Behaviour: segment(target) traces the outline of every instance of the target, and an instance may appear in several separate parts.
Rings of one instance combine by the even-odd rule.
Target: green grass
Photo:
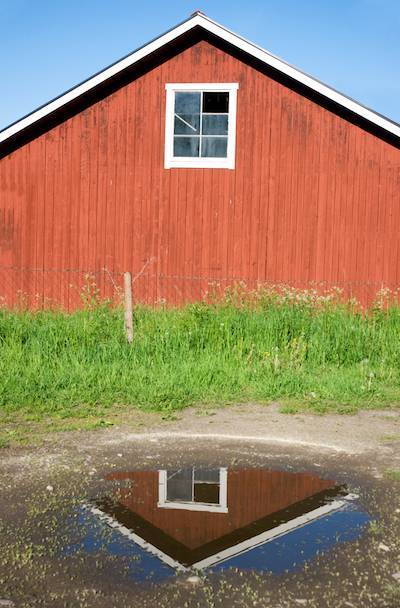
[[[399,481],[400,483],[400,469],[390,469],[385,472],[386,477],[394,481]]]
[[[59,312],[0,311],[0,408],[4,420],[11,420],[18,413],[26,419],[39,420],[48,416],[63,418],[93,416],[104,418],[106,410],[115,404],[169,412],[195,403],[210,404],[251,401],[264,403],[280,400],[288,414],[305,407],[322,414],[327,411],[352,412],[361,407],[381,407],[400,403],[400,307],[374,308],[366,315],[351,306],[292,292],[280,297],[266,292],[248,298],[232,293],[218,303],[200,303],[177,309],[137,307],[135,311],[135,338],[131,347],[124,339],[122,311],[100,303],[69,315]]]

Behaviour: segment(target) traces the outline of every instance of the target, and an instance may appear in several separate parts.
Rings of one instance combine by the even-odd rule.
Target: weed
[[[378,536],[382,534],[384,530],[383,525],[379,522],[376,520],[372,520],[369,524],[369,530],[370,534],[374,536]]]
[[[381,437],[381,441],[387,443],[395,442],[399,442],[400,440],[400,434],[394,434],[392,435],[385,435]]]
[[[9,439],[5,437],[0,436],[0,449],[6,448],[9,447],[10,443]]]

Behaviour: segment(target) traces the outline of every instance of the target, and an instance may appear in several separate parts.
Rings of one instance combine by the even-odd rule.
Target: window
[[[158,507],[163,508],[181,509],[197,511],[220,512],[227,512],[227,470],[223,468],[215,469],[205,469],[193,467],[192,468],[176,470],[165,470],[159,471],[159,496]]]
[[[225,84],[167,84],[165,151],[165,168],[181,167],[218,168],[234,168],[235,154],[236,109],[237,83]]]

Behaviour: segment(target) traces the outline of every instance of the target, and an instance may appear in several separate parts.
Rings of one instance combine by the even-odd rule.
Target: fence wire
[[[34,310],[60,308],[71,311],[91,303],[105,300],[119,306],[123,297],[123,272],[132,272],[133,300],[134,304],[178,306],[187,303],[199,301],[209,301],[235,294],[260,294],[268,292],[284,293],[288,297],[300,299],[304,297],[354,299],[364,305],[370,305],[374,302],[399,301],[400,288],[396,285],[388,285],[378,281],[317,281],[301,282],[297,280],[263,280],[255,278],[235,276],[223,277],[216,275],[174,275],[152,272],[145,266],[141,269],[112,270],[105,268],[91,270],[74,268],[67,269],[7,266],[0,266],[0,305],[9,308],[21,307]]]

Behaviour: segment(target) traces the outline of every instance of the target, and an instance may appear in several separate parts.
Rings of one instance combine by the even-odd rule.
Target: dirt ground
[[[215,409],[190,408],[167,420],[156,414],[147,415],[133,411],[118,420],[111,427],[92,431],[48,433],[33,445],[18,446],[0,450],[0,606],[34,607],[39,606],[84,606],[98,608],[147,606],[208,607],[294,607],[302,605],[317,608],[398,608],[400,604],[400,491],[400,409],[362,411],[352,416],[296,414],[280,414],[278,406],[239,405]],[[153,587],[132,583],[123,573],[123,561],[106,555],[69,555],[63,550],[78,524],[70,519],[74,509],[88,497],[102,495],[105,473],[127,468],[148,469],[199,464],[206,466],[259,466],[292,471],[305,471],[335,479],[359,495],[362,506],[370,514],[374,524],[361,539],[342,545],[329,553],[329,558],[321,554],[310,568],[280,576],[270,576],[249,572],[227,572],[217,575],[205,575],[194,585],[185,574],[179,574],[171,581]]]

